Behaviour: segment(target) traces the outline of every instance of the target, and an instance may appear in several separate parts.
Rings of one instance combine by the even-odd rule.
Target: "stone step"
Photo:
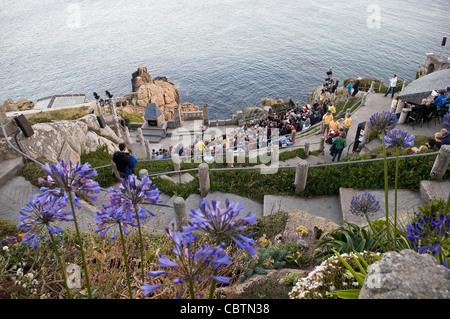
[[[385,205],[385,194],[384,190],[360,190],[352,188],[340,188],[339,193],[340,208],[342,213],[343,220],[352,223],[359,225],[364,225],[368,222],[365,217],[353,215],[350,211],[352,197],[361,193],[368,192],[375,196],[375,197],[379,202],[380,210],[371,216],[370,215],[370,220],[385,219],[386,214]],[[397,192],[397,199],[398,203],[397,208],[397,214],[405,212],[417,212],[417,206],[423,206],[424,202],[419,191],[414,191],[403,189],[399,189]],[[389,215],[393,216],[395,212],[395,190],[392,189],[388,191],[388,205]]]
[[[298,196],[286,196],[264,195],[263,214],[265,216],[281,211],[287,212],[297,210],[301,210],[309,214],[321,217],[340,225],[342,221],[342,216],[339,204],[339,196],[320,196],[313,198],[305,198]]]
[[[0,185],[4,185],[15,176],[16,172],[23,166],[23,161],[22,157],[18,157],[13,159],[0,161]]]
[[[447,201],[450,193],[450,181],[427,181],[425,180],[420,182],[420,192],[424,203],[427,203],[434,199],[442,199]]]

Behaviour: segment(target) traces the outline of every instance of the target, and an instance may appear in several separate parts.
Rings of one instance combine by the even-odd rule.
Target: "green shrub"
[[[242,277],[241,281],[243,281],[255,274],[267,274],[267,270],[272,269],[280,269],[286,265],[285,257],[290,254],[289,252],[272,246],[265,248],[260,248],[255,256],[248,257],[248,267]]]
[[[352,252],[375,251],[378,244],[376,238],[371,229],[367,229],[358,225],[343,221],[343,226],[337,228],[331,231],[323,233],[318,242],[315,248],[322,248],[322,251],[315,256],[315,259],[321,261],[335,254],[330,250],[332,249],[336,250],[339,254],[347,253],[348,254]]]

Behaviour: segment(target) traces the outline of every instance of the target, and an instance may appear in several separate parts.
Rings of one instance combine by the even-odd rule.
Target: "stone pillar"
[[[396,113],[400,113],[403,109],[405,105],[405,102],[404,101],[399,99],[397,105],[395,112]]]
[[[150,160],[152,159],[152,156],[150,144],[148,140],[146,140],[145,143],[145,147],[147,159]]]
[[[362,97],[361,106],[364,106],[366,102],[367,97],[367,93],[364,93]]]
[[[437,179],[441,180],[445,174],[449,166],[450,160],[450,145],[442,145],[440,149],[439,153],[436,158],[434,164],[432,168],[431,175],[435,176]]]
[[[180,171],[181,167],[181,160],[179,154],[173,153],[172,152],[171,157],[173,162],[174,170],[175,171]]]
[[[374,91],[374,87],[375,83],[373,80],[371,83],[370,89],[369,87],[368,93],[373,93]]]
[[[178,231],[182,231],[182,226],[186,226],[187,224],[187,217],[185,200],[181,197],[176,197],[173,204],[176,218],[176,227]]]
[[[175,127],[177,128],[181,127],[181,111],[179,107],[177,105],[174,109],[174,117]]]
[[[210,189],[210,184],[209,167],[207,163],[202,163],[198,166],[199,174],[199,180],[200,194],[202,197],[206,197]]]
[[[408,114],[410,110],[411,109],[404,109],[406,108],[402,109],[398,123],[401,124],[405,124],[407,120]]]
[[[306,185],[308,172],[309,164],[307,161],[301,159],[301,160],[298,161],[296,169],[295,182],[295,191],[298,195],[300,193],[305,189]]]
[[[380,81],[379,92],[380,93],[382,93],[383,85],[383,81]]]
[[[306,156],[309,156],[310,148],[310,142],[305,142],[305,148],[304,150],[306,154]]]
[[[129,130],[127,126],[124,127],[125,135],[126,142],[131,148],[132,142],[130,136]]]
[[[231,145],[230,144],[230,148],[226,149],[226,162],[228,165],[228,167],[233,167],[234,165],[234,152]]]
[[[320,144],[319,148],[321,153],[323,154],[324,150],[325,142],[325,137],[323,136],[321,136],[320,140]]]
[[[142,145],[143,147],[144,143],[144,138],[142,130],[143,129],[139,127],[138,129],[137,127],[137,132],[140,145]]]
[[[119,137],[121,137],[120,127],[119,126],[117,117],[113,117],[113,122],[115,130],[116,135]]]
[[[145,176],[149,177],[148,176],[148,170],[146,169],[142,169],[140,170],[139,171],[139,178],[141,179]]]
[[[203,104],[202,108],[203,110],[203,125],[208,126],[209,122],[208,108],[208,104]]]
[[[293,144],[293,146],[296,146],[296,135],[299,134],[295,131],[293,131],[291,136]],[[322,129],[321,130],[322,132]]]

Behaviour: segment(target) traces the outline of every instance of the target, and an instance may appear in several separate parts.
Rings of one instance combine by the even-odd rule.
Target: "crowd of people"
[[[186,145],[179,143],[166,149],[152,150],[152,159],[170,159],[174,153],[179,155],[183,161],[197,157],[202,158],[207,157],[226,156],[228,150],[232,150],[234,155],[248,155],[248,151],[265,148],[277,143],[280,147],[293,145],[292,133],[305,130],[317,123],[322,122],[321,134],[325,137],[325,142],[330,145],[330,153],[332,161],[339,160],[346,145],[346,138],[352,123],[351,113],[347,113],[341,124],[335,116],[336,110],[334,103],[338,83],[333,82],[329,90],[323,90],[313,104],[297,105],[278,114],[272,114],[263,118],[247,120],[241,127],[232,129],[225,134],[221,133],[216,136],[210,136],[198,135],[193,143]],[[441,91],[433,97],[428,99],[423,99],[420,105],[406,105],[411,108],[407,120],[418,118],[418,114],[425,121],[431,120],[433,112],[437,112],[438,116],[443,116],[442,112],[448,112],[450,87],[445,91]],[[404,153],[416,153],[428,150],[439,150],[442,144],[450,144],[450,133],[444,128],[438,132],[423,145],[406,149]],[[126,151],[126,145],[121,143],[118,150],[114,155],[113,159],[120,173],[125,176],[134,170],[135,158]],[[360,77],[355,83],[350,82],[346,89],[348,96],[354,96],[358,91]],[[391,110],[395,112],[399,101],[397,96],[391,103]],[[396,77],[391,78],[390,89],[394,92]],[[397,113],[398,118],[401,113]]]

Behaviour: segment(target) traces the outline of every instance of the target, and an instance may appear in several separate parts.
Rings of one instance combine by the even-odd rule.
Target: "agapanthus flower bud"
[[[352,197],[350,208],[350,212],[355,215],[362,217],[371,216],[380,209],[379,202],[375,197],[375,196],[370,193],[362,193]]]
[[[373,131],[380,133],[384,132],[385,134],[389,131],[393,129],[398,121],[397,116],[392,112],[387,111],[383,111],[383,112],[373,114],[370,118],[369,121],[369,128]]]
[[[406,147],[410,147],[414,146],[414,140],[415,136],[413,135],[408,135],[408,132],[404,130],[390,130],[385,137],[385,144],[386,148],[391,147],[401,147],[399,148],[403,149]]]

